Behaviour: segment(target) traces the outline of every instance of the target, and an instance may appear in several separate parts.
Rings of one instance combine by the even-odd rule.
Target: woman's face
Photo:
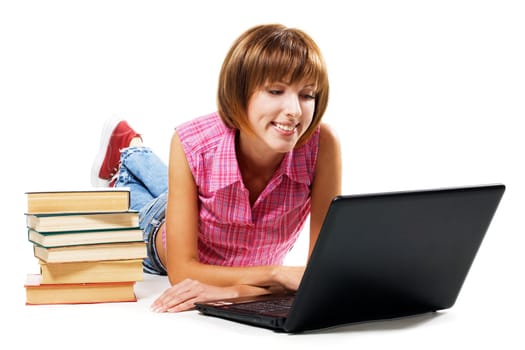
[[[285,153],[291,151],[295,146],[300,138],[305,132],[312,121],[315,108],[315,85],[306,83],[294,83],[290,84],[281,82],[275,82],[266,84],[254,92],[248,102],[247,114],[249,124],[263,148],[276,153]]]

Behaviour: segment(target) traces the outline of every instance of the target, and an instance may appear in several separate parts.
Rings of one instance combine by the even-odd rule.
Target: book
[[[120,211],[124,211],[128,209],[130,204],[130,195],[129,188],[121,187],[116,188],[110,187],[104,188],[94,188],[83,190],[32,191],[26,192],[27,200],[27,213],[31,214],[36,213],[78,212],[85,212]]]
[[[137,300],[134,290],[135,281],[124,282],[90,283],[62,284],[43,284],[41,281],[41,276],[37,274],[29,274],[24,285],[26,292],[26,305],[57,304],[70,304],[93,303],[122,302],[133,302]]]
[[[96,230],[120,228],[135,228],[139,226],[138,211],[128,210],[127,211],[113,212],[68,213],[40,213],[30,214],[26,213],[26,223],[27,227],[40,232],[53,232],[89,230]]]
[[[49,263],[39,260],[41,280],[41,283],[48,284],[81,283],[121,282],[132,281],[142,281],[144,278],[142,263],[142,259],[130,259],[128,260],[117,260],[59,263]]]
[[[33,229],[28,229],[28,240],[41,246],[50,247],[77,245],[120,242],[143,241],[143,231],[138,227],[134,228],[122,228],[103,230],[65,231],[49,232],[40,232]]]
[[[140,242],[108,243],[85,245],[71,246],[53,247],[49,248],[34,244],[34,256],[39,259],[45,262],[50,263],[77,262],[86,261],[113,260],[138,259],[147,258],[147,250],[146,243],[142,241]]]

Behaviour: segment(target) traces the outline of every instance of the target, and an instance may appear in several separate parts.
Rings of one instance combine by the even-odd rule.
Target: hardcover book
[[[80,213],[56,213],[34,214],[26,214],[26,221],[27,227],[39,232],[55,232],[70,231],[93,230],[111,229],[120,228],[135,228],[139,226],[138,212],[130,210],[118,212],[102,212]]]
[[[106,188],[95,188],[84,190],[74,190],[68,191],[64,190],[50,191],[32,191],[26,192],[27,200],[27,213],[31,214],[38,213],[80,212],[124,211],[128,210],[130,202],[130,193],[128,188],[122,187],[114,188],[108,187]]]
[[[34,256],[39,259],[45,262],[50,263],[77,262],[86,261],[115,260],[136,259],[143,259],[147,257],[147,250],[145,242],[141,241],[139,242],[109,243],[73,246],[68,246],[47,248],[38,245],[34,245]]]
[[[127,282],[87,283],[67,284],[42,284],[40,275],[29,274],[24,286],[26,291],[26,305],[57,304],[70,304],[93,303],[122,302],[133,302],[137,300],[134,290],[135,282],[131,281]]]
[[[131,259],[129,260],[115,260],[101,261],[79,262],[55,263],[49,263],[39,260],[41,279],[41,283],[46,284],[83,283],[118,282],[135,281],[142,281],[144,278],[142,263],[142,259]]]
[[[47,232],[40,232],[32,229],[28,229],[28,240],[33,243],[37,244],[44,247],[50,247],[91,244],[124,242],[139,241],[143,241],[143,231],[138,227],[134,228],[121,228],[102,230],[69,231]]]

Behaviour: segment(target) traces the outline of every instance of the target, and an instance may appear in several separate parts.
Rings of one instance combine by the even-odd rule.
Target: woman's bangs
[[[284,50],[267,58],[263,75],[265,82],[283,82],[289,84],[307,82],[319,86],[323,69],[317,62],[320,62],[309,56],[306,50]]]

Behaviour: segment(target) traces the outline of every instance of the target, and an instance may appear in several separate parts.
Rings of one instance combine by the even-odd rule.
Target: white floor
[[[474,286],[486,286],[472,279],[455,308],[433,315],[425,315],[390,321],[369,323],[340,327],[299,335],[287,335],[201,315],[196,311],[174,314],[159,314],[148,311],[150,303],[167,285],[165,277],[147,276],[146,280],[137,284],[136,289],[139,302],[104,304],[49,306],[22,306],[22,289],[18,288],[19,293],[3,308],[4,330],[3,341],[8,344],[49,349],[69,349],[73,346],[78,349],[105,348],[131,348],[176,346],[180,344],[193,344],[203,347],[238,349],[249,347],[259,350],[273,345],[284,346],[296,346],[305,349],[317,349],[326,345],[333,349],[347,349],[351,347],[371,349],[386,347],[393,349],[413,349],[474,348],[483,345],[492,348],[518,349],[523,343],[520,336],[521,318],[517,311],[511,311],[508,299],[499,300],[485,291],[479,291]],[[509,293],[509,299],[516,296]]]
[[[29,1],[0,2],[0,101],[2,165],[2,273],[0,311],[2,342],[22,348],[37,346],[42,349],[172,347],[196,345],[203,348],[267,348],[274,345],[304,348],[414,349],[479,348],[524,349],[525,342],[522,336],[525,287],[523,270],[525,174],[524,165],[525,65],[525,11],[521,1],[381,1],[320,3],[316,1],[264,1],[255,9],[239,7],[237,1],[165,2],[93,1],[89,2]],[[344,193],[356,193],[503,182],[508,188],[454,308],[436,315],[345,327],[293,337],[203,316],[195,312],[176,314],[156,314],[149,311],[150,302],[168,285],[164,278],[149,278],[137,285],[138,303],[64,306],[25,306],[23,284],[26,273],[36,272],[37,265],[26,237],[24,191],[39,189],[75,189],[89,186],[89,172],[104,119],[115,115],[128,119],[163,159],[167,159],[170,137],[176,124],[215,109],[216,78],[227,47],[242,30],[261,22],[281,22],[304,29],[316,39],[326,55],[331,81],[331,100],[325,119],[339,131],[343,148]],[[304,236],[286,262],[297,263],[304,261]]]

